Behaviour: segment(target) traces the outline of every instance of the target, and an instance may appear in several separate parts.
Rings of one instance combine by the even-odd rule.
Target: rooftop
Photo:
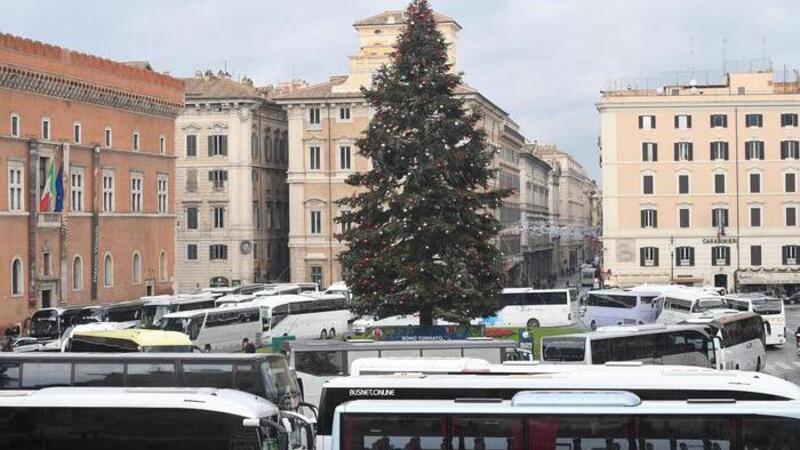
[[[361,92],[333,92],[333,87],[340,85],[346,81],[349,76],[346,75],[331,76],[328,81],[276,95],[275,101],[300,100],[322,100],[334,98],[345,98],[362,97]],[[455,89],[455,95],[479,94],[477,90],[463,83]]]
[[[221,73],[216,75],[208,71],[191,78],[184,78],[186,100],[209,99],[247,99],[262,100],[266,98],[258,91],[249,80],[245,78],[242,82],[230,79],[229,75]]]
[[[371,26],[390,25],[394,24],[405,23],[404,11],[400,10],[387,10],[380,13],[358,21],[353,24],[355,27],[364,26]],[[461,27],[455,20],[450,17],[434,11],[434,16],[436,23],[454,23],[460,30]]]

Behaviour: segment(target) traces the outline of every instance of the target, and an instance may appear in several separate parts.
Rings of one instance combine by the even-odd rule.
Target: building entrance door
[[[48,289],[44,289],[41,291],[42,307],[43,308],[47,308],[51,307],[51,304],[52,290]]]
[[[714,277],[714,286],[723,288],[727,290],[727,275],[725,274],[716,274]]]

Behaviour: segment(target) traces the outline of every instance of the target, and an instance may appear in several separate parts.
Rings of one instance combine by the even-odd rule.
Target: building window
[[[717,194],[724,194],[726,190],[726,178],[725,174],[714,174],[714,192]]]
[[[653,175],[643,175],[642,182],[642,190],[643,194],[653,194],[654,190],[654,184]]]
[[[694,247],[677,247],[675,252],[676,260],[676,265],[681,267],[685,267],[694,266]]]
[[[44,250],[42,253],[42,274],[45,276],[51,276],[53,272],[52,269],[52,261],[51,257],[52,255],[49,250]]]
[[[794,113],[781,113],[781,127],[798,127],[798,114]]]
[[[658,265],[658,248],[654,247],[644,247],[640,249],[640,266],[657,267]]]
[[[197,135],[186,135],[186,157],[197,157]]]
[[[642,115],[638,117],[638,124],[640,129],[656,129],[656,119],[654,115]]]
[[[640,216],[641,228],[657,228],[657,210],[653,209],[642,209],[640,212]]]
[[[760,114],[746,114],[745,119],[745,123],[746,127],[751,128],[759,128],[763,126],[763,116]]]
[[[159,255],[159,267],[160,281],[164,282],[168,281],[168,265],[166,252],[162,249]]]
[[[340,146],[340,169],[345,170],[351,170],[351,146]]]
[[[319,146],[309,146],[309,166],[310,170],[321,170],[321,150]]]
[[[310,278],[311,282],[316,283],[319,285],[322,285],[323,279],[323,272],[321,266],[314,265],[310,267]]]
[[[212,183],[213,190],[223,190],[225,186],[225,182],[227,181],[227,171],[221,170],[210,170],[209,173],[209,179]]]
[[[24,276],[22,262],[20,258],[13,258],[11,264],[11,295],[16,297],[17,296],[22,296],[24,288]]]
[[[197,169],[186,169],[186,193],[193,193],[197,192]]]
[[[761,208],[759,207],[751,207],[750,210],[750,226],[753,227],[761,227]]]
[[[42,119],[42,123],[41,136],[43,140],[48,141],[51,139],[51,126],[50,119],[46,117]]]
[[[342,120],[350,120],[351,116],[351,112],[350,107],[341,107],[339,110],[339,119]]]
[[[113,260],[111,254],[106,254],[104,258],[104,287],[108,288],[113,286],[114,276]]]
[[[320,108],[309,108],[309,124],[312,125],[319,125],[321,124],[320,115]]]
[[[762,266],[762,247],[759,245],[751,245],[750,248],[750,266]]]
[[[689,142],[676,142],[674,145],[674,161],[693,161],[693,144]]]
[[[800,264],[800,259],[797,258],[800,253],[800,246],[796,245],[787,245],[782,247],[782,257],[783,265],[796,265]]]
[[[106,127],[104,131],[104,143],[106,148],[111,148],[113,144],[113,139],[112,130],[110,127]]]
[[[761,175],[758,173],[749,173],[749,189],[750,193],[761,193]]]
[[[271,161],[272,159],[272,152],[271,139],[269,135],[269,131],[268,130],[264,132],[267,134],[264,139],[264,156],[266,161]]]
[[[259,148],[258,149],[259,142],[258,138],[255,132],[254,132],[252,133],[251,134],[251,157],[253,161],[257,161],[260,159]]]
[[[73,126],[73,142],[76,144],[81,144],[82,140],[82,128],[80,123],[76,122]]]
[[[692,125],[691,115],[682,114],[680,115],[674,115],[674,127],[677,129],[691,129]]]
[[[643,142],[642,145],[642,161],[649,162],[655,162],[658,160],[657,155],[657,143],[649,142]]]
[[[690,209],[688,208],[680,208],[679,211],[679,227],[682,228],[689,228],[690,226]]]
[[[213,223],[213,227],[216,229],[223,229],[225,226],[225,207],[213,207],[212,209]]]
[[[162,136],[160,136],[159,141],[159,151],[162,155],[166,153],[166,137]]]
[[[198,207],[188,207],[186,211],[187,211],[187,229],[198,229]]]
[[[784,189],[786,193],[792,193],[796,192],[796,173],[784,173]]]
[[[217,244],[213,244],[215,245],[210,245],[209,250],[209,260],[227,260],[227,245]]]
[[[727,128],[727,115],[723,114],[712,114],[710,117],[710,128]]]
[[[198,258],[197,244],[187,244],[187,260],[197,260]]]
[[[78,291],[82,290],[83,286],[82,264],[82,260],[79,256],[75,256],[73,260],[72,269],[72,285],[74,291]]]
[[[781,141],[781,159],[800,159],[800,143],[796,140]]]
[[[682,174],[678,176],[678,193],[681,194],[689,194],[690,187],[689,180],[689,175],[685,174]]]
[[[729,160],[729,147],[727,142],[720,141],[710,142],[710,158],[712,161],[721,160]]]
[[[14,137],[20,137],[20,118],[18,114],[15,113],[10,115],[10,124],[11,136]]]
[[[24,171],[22,165],[9,163],[8,172],[8,197],[9,211],[14,212],[20,212],[24,211],[23,182],[23,175]]]
[[[797,226],[797,207],[793,206],[785,207],[785,226]]]
[[[256,230],[260,229],[260,213],[259,204],[257,201],[253,202],[252,211],[253,225]]]
[[[351,221],[342,221],[341,224],[341,233],[344,234],[352,230],[352,225],[353,225]]]
[[[310,211],[310,230],[311,234],[317,235],[322,233],[321,220],[321,211]]]
[[[209,135],[208,138],[208,156],[226,156],[228,147],[228,135]]]
[[[712,256],[712,266],[730,266],[730,247],[726,246],[712,246],[711,250]]]
[[[70,180],[71,211],[78,212],[84,210],[84,170],[81,168],[73,168],[71,169]]]
[[[167,213],[168,209],[168,175],[164,174],[159,174],[157,180],[157,193],[158,213]]]
[[[103,212],[112,212],[115,210],[114,193],[114,175],[113,171],[108,170],[104,170],[103,173],[102,185],[103,205]]]
[[[136,213],[141,213],[143,209],[143,178],[141,174],[131,174],[131,212]]]
[[[134,252],[132,259],[132,284],[140,284],[142,280],[142,264],[141,257],[139,252]]]
[[[132,138],[132,145],[133,151],[139,151],[140,149],[140,135],[138,132],[134,132]]]
[[[729,216],[727,208],[713,208],[712,211],[712,226],[717,228],[721,227],[723,228],[729,226]]]

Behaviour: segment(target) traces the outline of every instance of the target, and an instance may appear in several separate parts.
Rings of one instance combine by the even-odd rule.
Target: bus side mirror
[[[281,421],[281,425],[283,426],[287,433],[291,433],[293,430],[291,422],[289,418],[282,418]]]

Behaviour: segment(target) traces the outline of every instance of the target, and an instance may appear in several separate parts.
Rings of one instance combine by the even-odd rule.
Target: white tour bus
[[[218,298],[214,301],[214,305],[211,307],[227,307],[241,304],[245,303],[250,302],[257,297],[253,294],[229,294]]]
[[[704,312],[716,309],[729,309],[724,297],[706,288],[684,287],[665,291],[659,300],[661,303],[661,311],[656,321],[657,323],[675,324],[687,319],[690,315]]]
[[[202,294],[184,294],[175,296],[169,295],[146,297],[142,297],[144,304],[141,319],[143,328],[155,328],[163,316],[170,313],[193,310],[211,308],[215,307],[214,297],[207,293]]]
[[[161,320],[159,326],[163,330],[183,332],[189,336],[195,346],[204,351],[223,352],[241,351],[243,338],[247,338],[257,346],[265,344],[262,340],[263,333],[268,330],[269,324],[267,313],[251,302],[224,308],[213,308],[173,313],[164,315]]]
[[[84,450],[137,449],[169,450],[187,448],[196,449],[289,450],[289,437],[278,409],[271,403],[259,397],[228,389],[122,388],[92,388],[58,387],[32,391],[7,391],[0,394],[0,449],[80,449]]]
[[[330,339],[346,331],[350,312],[348,308],[346,299],[342,296],[331,296],[323,298],[319,298],[307,295],[274,295],[276,296],[257,297],[252,303],[257,304],[266,315],[264,332],[269,334],[264,337],[265,344],[271,342],[271,337],[293,336],[297,339]]]
[[[504,361],[519,359],[518,343],[510,340],[497,340],[486,338],[478,339],[422,341],[386,341],[374,342],[370,340],[332,341],[284,341],[290,366],[296,370],[298,377],[303,380],[305,401],[317,405],[323,384],[330,379],[349,375],[350,366],[354,361],[364,358],[404,357],[409,358],[473,357],[483,359],[491,363],[498,364]]]
[[[779,298],[771,297],[762,294],[754,293],[743,293],[741,294],[730,294],[726,296],[726,303],[732,309],[739,311],[745,311],[754,312],[762,316],[767,327],[766,342],[767,346],[774,345],[783,345],[786,341],[786,320],[783,300]]]
[[[608,362],[637,361],[647,364],[682,365],[716,368],[716,357],[714,335],[703,325],[676,325],[650,324],[652,325],[604,327],[589,333],[542,337],[540,357],[543,363],[604,364]]]
[[[658,314],[659,306],[656,299],[661,294],[656,290],[647,290],[643,288],[626,290],[620,289],[609,289],[589,291],[583,302],[581,309],[581,321],[592,330],[602,326],[648,324],[654,322]]]
[[[708,402],[644,400],[632,392],[584,391],[568,391],[520,392],[510,400],[461,399],[432,401],[396,400],[359,400],[337,407],[334,419],[331,450],[443,449],[448,450],[580,450],[588,449],[653,450],[693,449],[724,450],[779,450],[800,448],[800,402],[716,401]]]
[[[691,324],[700,324],[708,326],[716,342],[716,360],[718,369],[761,371],[766,365],[766,326],[762,318],[758,314],[747,312],[738,312],[726,309],[710,310],[701,314],[694,314],[687,318],[684,323]]]
[[[574,323],[575,319],[573,304],[577,299],[573,299],[569,289],[543,289],[521,288],[504,288],[500,297],[500,308],[494,316],[478,320],[483,324],[489,327],[525,327],[529,328],[542,327],[557,327],[568,326]]]
[[[767,403],[777,403],[800,399],[800,387],[790,382],[775,377],[745,372],[725,371],[695,367],[650,366],[630,367],[595,366],[574,369],[566,372],[528,376],[501,375],[493,376],[480,375],[424,376],[419,375],[342,377],[325,383],[320,404],[316,447],[320,450],[331,450],[331,435],[335,433],[334,412],[338,406],[354,400],[381,399],[399,403],[404,400],[423,403],[427,400],[481,399],[487,402],[508,400],[521,391],[583,390],[629,391],[647,401],[681,401],[685,406],[687,400],[713,402],[761,401]],[[505,446],[490,447],[505,450]],[[579,447],[562,447],[574,449]]]

